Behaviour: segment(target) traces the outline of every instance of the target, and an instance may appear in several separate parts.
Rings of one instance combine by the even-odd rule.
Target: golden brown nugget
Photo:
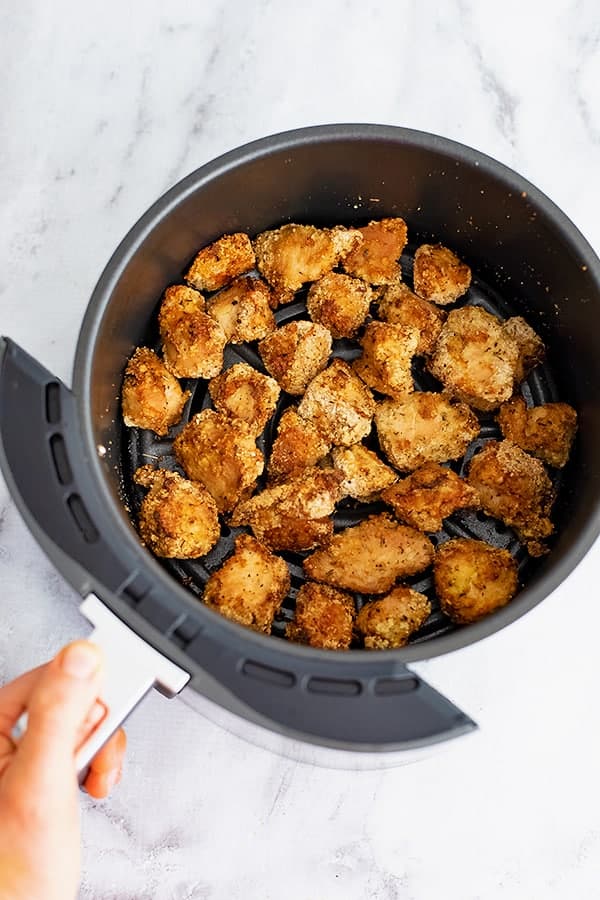
[[[411,635],[423,625],[431,613],[431,604],[426,596],[406,586],[398,586],[385,596],[369,602],[362,607],[356,618],[356,627],[358,632],[362,637],[366,649],[392,649],[406,646]]]
[[[271,308],[271,291],[263,280],[249,276],[242,276],[234,280],[230,285],[208,299],[207,304],[207,312],[222,328],[229,342],[236,344],[260,340],[275,329],[275,321]]]
[[[515,372],[515,379],[518,384],[525,379],[533,368],[544,361],[546,351],[543,342],[531,326],[520,316],[508,318],[502,327],[504,333],[518,345],[519,357]]]
[[[242,420],[246,422],[255,438],[262,433],[267,422],[273,414],[280,395],[280,389],[275,380],[258,372],[246,363],[236,363],[220,375],[212,379],[209,384],[209,392],[216,410]]]
[[[482,541],[462,538],[446,541],[436,552],[434,563],[434,579],[436,592],[443,612],[458,624],[468,624],[476,621],[507,604],[515,595],[518,585],[518,572],[516,562],[507,550],[495,548]]]
[[[516,397],[501,406],[497,417],[504,437],[549,465],[561,468],[567,463],[577,428],[577,413],[569,404],[557,402],[528,408],[523,397]]]
[[[373,221],[359,230],[363,238],[362,242],[347,256],[342,265],[346,273],[360,278],[373,285],[383,285],[393,283],[401,279],[401,269],[399,261],[407,240],[407,226],[402,218],[386,218],[377,221]]]
[[[379,317],[384,321],[393,324],[406,326],[416,329],[419,335],[419,339],[415,353],[419,355],[430,354],[434,347],[440,332],[446,314],[433,304],[413,293],[406,284],[399,282],[388,286],[379,301],[378,308]]]
[[[192,418],[175,440],[173,446],[176,456],[189,478],[203,483],[215,500],[220,512],[230,511],[238,503],[251,494],[255,487],[258,476],[262,473],[264,465],[263,455],[256,445],[254,435],[247,423],[239,419],[235,419],[206,408]]]
[[[459,476],[450,469],[431,462],[425,464],[410,475],[382,492],[382,500],[391,506],[395,515],[399,520],[420,530],[428,532],[437,532],[443,527],[443,520],[459,509],[468,508],[479,508],[479,494]]]
[[[292,395],[301,395],[311,380],[326,367],[332,349],[332,340],[330,332],[321,325],[305,321],[292,321],[275,330],[260,342],[258,349],[266,369],[275,379],[283,390]]]
[[[414,387],[411,366],[419,341],[419,332],[411,327],[374,321],[368,324],[361,339],[362,355],[352,363],[353,369],[370,388],[390,397],[400,397],[413,391]]]
[[[366,319],[374,295],[370,286],[360,279],[337,273],[330,272],[314,283],[309,289],[307,299],[307,309],[311,319],[327,328],[334,338],[352,338]]]
[[[254,268],[255,264],[255,257],[250,239],[246,233],[235,233],[229,235],[225,235],[199,251],[185,277],[186,281],[193,287],[199,290],[214,291],[226,285],[236,277]]]
[[[150,489],[142,502],[139,517],[139,529],[141,538],[148,548],[159,557],[186,559],[198,558],[208,553],[221,537],[217,508],[213,498],[202,484],[190,481],[173,472],[158,469],[146,464],[134,473],[134,482]]]
[[[242,534],[235,539],[235,552],[211,575],[206,584],[203,597],[204,603],[228,618],[260,632],[269,634],[275,614],[290,590],[290,576],[286,563],[250,535]]]
[[[333,531],[332,515],[341,496],[340,484],[342,479],[340,473],[331,469],[310,468],[305,469],[297,475],[282,483],[267,488],[237,506],[232,514],[231,523],[234,527],[241,525],[249,525],[256,537],[273,550],[284,550],[303,551],[319,546],[329,538]]]
[[[380,446],[388,459],[399,471],[410,472],[428,462],[443,462],[461,457],[465,452],[469,444],[479,433],[479,423],[476,416],[465,404],[451,401],[438,393],[416,392],[400,399],[384,401],[376,406],[375,420]]]
[[[518,536],[525,544],[530,554],[534,556],[542,555],[546,550],[541,540],[553,534],[554,526],[549,518],[554,500],[553,486],[542,463],[530,456],[510,440],[491,441],[471,461],[468,474],[468,482],[478,492],[482,507],[488,514],[502,520],[505,524],[514,528]]]
[[[369,433],[375,408],[375,403],[369,390],[348,364],[342,360],[335,358],[330,365],[310,382],[298,407],[298,413],[316,426],[326,440],[333,445],[348,446],[359,442]]]
[[[167,434],[169,427],[179,422],[185,405],[190,395],[189,391],[182,391],[180,384],[154,352],[147,348],[141,347],[136,349],[126,367],[122,390],[122,409],[124,424],[129,427],[136,427],[153,430],[159,436]]]
[[[223,353],[226,342],[226,336],[218,323],[205,313],[205,300],[199,292],[183,285],[176,285],[166,289],[158,316],[165,365],[173,375],[179,378],[210,378],[219,373],[223,364]]]
[[[514,389],[519,358],[519,349],[497,318],[479,307],[467,306],[450,312],[442,328],[433,353],[428,362],[429,371],[440,380],[449,395],[482,411],[491,411],[511,397]]]
[[[440,244],[433,245],[423,244],[417,250],[414,257],[413,282],[415,293],[427,300],[440,305],[446,305],[454,302],[466,293],[471,284],[471,271],[468,265],[462,262],[452,251]]]
[[[433,558],[433,546],[427,537],[410,527],[398,524],[388,515],[382,514],[370,517],[354,527],[350,527],[334,535],[323,549],[316,551],[304,561],[304,571],[310,579],[352,591],[370,594],[386,593],[397,579],[419,573],[429,566]]]
[[[292,641],[323,649],[340,650],[349,649],[353,634],[353,627],[355,615],[355,606],[352,597],[341,591],[326,585],[308,582],[302,585],[297,595],[294,619],[286,628],[286,637]]]
[[[395,482],[398,477],[397,473],[382,462],[376,454],[361,444],[356,444],[346,448],[333,448],[332,455],[334,468],[340,471],[343,477],[341,488],[343,495],[362,500],[369,501],[377,498],[381,492]]]
[[[313,424],[300,416],[293,406],[284,411],[278,423],[277,434],[273,443],[268,464],[268,471],[270,478],[274,481],[278,481],[298,472],[303,469],[315,466],[330,450],[331,446],[321,435]]]
[[[288,302],[305,283],[319,279],[342,261],[354,246],[362,240],[361,236],[356,230],[343,228],[329,229],[320,229],[309,225],[287,224],[275,230],[267,231],[257,236],[254,242],[258,269],[274,290],[274,303]]]

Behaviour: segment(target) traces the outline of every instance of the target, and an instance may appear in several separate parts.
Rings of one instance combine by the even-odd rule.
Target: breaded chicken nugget
[[[273,414],[280,394],[280,389],[275,380],[258,372],[246,363],[236,363],[220,375],[212,379],[209,384],[209,392],[216,410],[242,420],[246,422],[255,438],[262,433],[267,422]]]
[[[225,235],[199,251],[185,277],[186,281],[193,287],[199,290],[213,291],[217,290],[230,282],[236,277],[255,267],[255,257],[250,239],[246,233],[235,233],[230,235]]]
[[[142,502],[139,517],[139,529],[141,538],[148,548],[159,557],[169,558],[190,559],[205,555],[219,541],[220,529],[216,504],[203,485],[183,478],[178,473],[157,469],[147,464],[134,473],[134,482],[150,489]]]
[[[283,390],[293,395],[301,395],[311,380],[326,367],[332,348],[331,333],[321,325],[305,321],[292,321],[275,330],[260,342],[258,349],[267,371],[273,376]]]
[[[399,282],[388,286],[379,301],[378,312],[380,318],[388,323],[411,327],[417,329],[419,336],[419,340],[415,354],[428,354],[432,352],[440,332],[445,316],[444,312],[431,303],[413,293],[406,284]]]
[[[346,362],[337,358],[310,382],[298,407],[298,413],[314,424],[328,442],[334,445],[347,446],[358,443],[370,432],[375,403],[369,390]]]
[[[554,499],[553,486],[541,462],[531,457],[510,440],[490,441],[481,452],[471,460],[467,481],[478,492],[482,507],[488,514],[500,519],[514,529],[532,556],[542,555],[546,550],[540,540],[551,535],[554,529],[549,517]]]
[[[426,596],[406,586],[398,586],[385,596],[369,602],[362,607],[356,619],[356,629],[363,638],[365,649],[390,649],[406,646],[411,635],[423,625],[431,612],[431,604]]]
[[[342,263],[343,269],[351,275],[361,278],[368,283],[375,285],[391,284],[401,279],[401,269],[399,261],[407,240],[407,226],[402,218],[385,218],[371,223],[359,230],[364,240],[346,258]]]
[[[223,353],[226,342],[226,336],[219,324],[205,313],[205,300],[199,292],[183,285],[176,285],[168,288],[164,295],[158,318],[165,365],[174,376],[181,378],[210,378],[219,373],[223,364]]]
[[[483,411],[493,410],[513,394],[519,358],[519,350],[516,343],[507,333],[498,319],[480,307],[467,306],[450,312],[443,326],[433,353],[428,362],[429,371],[441,381],[449,395]]]
[[[323,549],[316,551],[304,561],[304,571],[309,578],[348,590],[371,594],[386,593],[397,579],[419,573],[429,566],[433,558],[433,545],[424,535],[412,528],[395,523],[390,516],[382,514],[369,517],[356,526],[348,528],[334,535]]]
[[[233,283],[208,299],[207,304],[207,312],[222,328],[229,342],[236,344],[262,339],[276,328],[275,320],[270,307],[271,301],[271,291],[263,280],[249,276],[244,276],[234,279]]]
[[[236,504],[250,495],[255,487],[258,476],[262,473],[264,465],[263,455],[256,445],[252,431],[244,420],[235,419],[209,409],[205,409],[193,417],[174,441],[173,447],[178,460],[190,478],[203,483],[216,501],[219,511],[224,512],[231,510]]]
[[[382,499],[392,507],[395,515],[399,520],[420,530],[428,532],[437,532],[442,528],[443,520],[458,509],[467,508],[478,508],[480,504],[478,493],[452,470],[431,462],[422,466],[410,475],[382,492]]]
[[[504,334],[516,342],[519,352],[519,358],[515,373],[515,379],[518,384],[525,379],[533,368],[543,361],[545,357],[545,347],[541,339],[529,324],[521,316],[509,318],[502,326]]]
[[[411,368],[412,360],[419,343],[419,332],[411,327],[374,321],[368,324],[361,339],[362,355],[353,362],[353,369],[370,388],[391,397],[400,397],[414,390],[414,386]]]
[[[471,284],[471,269],[464,263],[451,251],[440,244],[433,245],[423,244],[417,250],[414,258],[413,281],[415,293],[422,297],[439,305],[446,305],[452,303],[465,294]]]
[[[469,444],[479,433],[479,422],[473,412],[464,404],[450,401],[440,394],[427,392],[415,392],[400,399],[384,401],[376,406],[375,421],[381,448],[391,463],[401,471],[409,472],[428,462],[443,462],[461,457],[465,452]]]
[[[381,492],[395,482],[398,477],[396,472],[384,464],[375,453],[360,444],[356,444],[346,448],[333,448],[332,455],[334,467],[342,473],[343,477],[341,488],[343,495],[362,500],[369,501],[377,498]]]
[[[277,429],[277,435],[273,443],[268,464],[268,472],[271,479],[277,481],[297,473],[301,470],[313,466],[329,452],[331,446],[321,435],[312,423],[298,415],[297,410],[291,407],[284,411],[279,421]]]
[[[503,436],[517,445],[550,465],[560,468],[567,463],[577,427],[577,412],[567,403],[548,403],[528,409],[523,397],[516,397],[501,406],[497,417]]]
[[[352,338],[366,319],[374,293],[369,285],[360,279],[341,274],[330,272],[314,283],[309,289],[307,299],[307,309],[311,319],[327,328],[334,338]]]
[[[259,632],[269,633],[275,615],[290,590],[290,576],[286,563],[250,535],[243,534],[236,537],[234,554],[228,558],[224,564],[210,576],[205,587],[203,598],[205,604],[228,618]]]
[[[302,470],[299,474],[280,484],[269,487],[237,506],[233,512],[230,523],[234,526],[249,525],[256,537],[273,550],[286,550],[301,551],[311,549],[324,543],[333,533],[333,523],[331,518],[336,503],[341,497],[340,485],[342,478],[339,472],[329,469],[312,468]]]
[[[462,538],[446,541],[436,552],[434,563],[434,580],[437,595],[440,601],[442,611],[458,624],[466,624],[474,622],[508,603],[515,595],[518,585],[518,572],[516,562],[507,550],[495,548],[482,541]]]
[[[123,419],[126,426],[150,429],[158,435],[166,435],[169,427],[179,422],[183,409],[190,395],[189,391],[183,392],[179,383],[153,351],[144,347],[136,349],[126,367],[122,390],[122,407]]]
[[[292,641],[323,649],[342,650],[349,649],[352,638],[355,613],[355,605],[351,596],[326,585],[308,582],[301,586],[297,596],[294,619],[286,628],[286,637]]]

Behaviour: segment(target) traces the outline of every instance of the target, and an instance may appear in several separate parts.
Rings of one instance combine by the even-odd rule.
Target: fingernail
[[[78,642],[66,647],[62,654],[60,663],[63,671],[71,677],[81,680],[88,679],[97,672],[100,665],[100,657],[97,649],[88,643],[82,642]]]
[[[121,773],[120,769],[115,769],[105,776],[104,783],[104,787],[107,794],[116,786],[120,779]]]

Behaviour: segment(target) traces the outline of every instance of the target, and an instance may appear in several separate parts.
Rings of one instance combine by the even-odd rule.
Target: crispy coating
[[[327,328],[334,338],[352,338],[366,319],[374,295],[370,286],[360,279],[337,273],[329,272],[309,287],[307,299],[307,309],[311,319]]]
[[[190,395],[189,391],[183,392],[179,383],[153,351],[144,347],[140,347],[135,350],[126,367],[122,390],[122,407],[123,419],[126,426],[150,429],[158,435],[166,435],[169,427],[179,422],[186,402]]]
[[[359,230],[364,240],[343,260],[343,267],[349,274],[360,278],[373,285],[391,284],[401,279],[401,269],[399,261],[407,240],[407,226],[402,218],[386,218],[377,221],[373,221]]]
[[[415,293],[422,297],[439,305],[446,305],[452,303],[465,294],[471,284],[471,271],[468,265],[462,262],[452,251],[440,244],[433,245],[423,244],[417,250],[414,257],[413,282]]]
[[[286,550],[301,551],[311,549],[324,543],[333,533],[333,522],[331,517],[341,493],[340,489],[341,475],[332,469],[311,468],[302,470],[299,474],[282,483],[269,487],[237,506],[232,515],[231,522],[232,526],[249,525],[256,537],[273,550]]]
[[[419,335],[419,339],[415,353],[427,355],[431,353],[438,338],[446,314],[433,304],[413,293],[406,284],[399,282],[388,286],[379,301],[378,308],[379,317],[388,323],[406,326],[416,329]]]
[[[429,566],[433,558],[433,546],[427,537],[414,529],[395,523],[389,515],[382,514],[367,518],[357,525],[346,529],[334,535],[323,549],[316,551],[304,561],[304,571],[309,578],[348,590],[371,594],[386,593],[397,579],[419,573]]]
[[[536,556],[545,552],[541,539],[548,537],[554,529],[549,517],[554,499],[553,487],[542,463],[530,456],[510,440],[490,441],[481,452],[471,460],[467,481],[478,492],[482,507],[488,514],[500,519],[515,530],[520,539],[524,542],[530,554]]]
[[[228,618],[259,632],[269,633],[275,614],[288,594],[290,587],[290,576],[286,563],[280,558],[271,553],[266,547],[250,535],[242,534],[235,539],[235,552],[211,575],[206,584],[203,597],[204,603]]]
[[[498,319],[480,307],[468,306],[450,312],[440,334],[434,351],[428,363],[428,367],[432,374],[442,382],[446,391],[450,396],[463,401],[479,410],[486,411],[495,409],[513,393],[519,357],[519,351],[516,343],[506,332]]]
[[[328,442],[334,445],[347,446],[358,443],[369,433],[375,408],[375,403],[369,390],[346,362],[336,358],[331,363],[328,368],[316,375],[310,383],[298,407],[299,414],[314,424]]]
[[[290,407],[283,412],[278,424],[277,434],[272,446],[268,464],[268,472],[271,480],[277,481],[297,473],[302,469],[314,466],[330,451],[331,445],[325,441],[313,424],[300,416],[295,408]]]
[[[259,352],[266,368],[284,391],[293,395],[301,395],[311,380],[326,367],[332,348],[331,333],[321,325],[304,321],[292,321],[277,329],[259,343]]]
[[[243,276],[235,279],[233,283],[208,299],[207,304],[207,312],[221,327],[230,343],[237,344],[261,339],[275,329],[275,321],[271,308],[271,291],[262,279],[249,276]]]
[[[534,367],[543,361],[545,357],[545,347],[541,339],[529,324],[520,316],[508,318],[502,327],[505,334],[517,343],[519,355],[515,373],[517,383],[523,381]]]
[[[356,230],[340,228],[334,229],[320,229],[309,225],[287,224],[275,230],[267,231],[257,236],[254,243],[258,270],[273,288],[276,303],[288,302],[292,297],[293,293],[302,287],[306,282],[315,281],[341,262],[355,245],[361,242],[361,236]]]
[[[220,375],[212,379],[209,384],[209,392],[216,410],[246,422],[255,438],[262,433],[267,422],[273,414],[280,394],[280,389],[275,380],[258,372],[246,363],[236,363]]]
[[[230,282],[236,277],[255,267],[255,257],[250,239],[246,233],[235,233],[229,235],[225,235],[199,251],[185,277],[187,282],[196,289],[211,291],[217,290]]]
[[[461,457],[469,444],[479,433],[479,423],[473,412],[463,403],[452,402],[440,394],[427,392],[416,392],[399,399],[385,401],[377,405],[375,420],[380,446],[391,463],[401,471],[409,472],[428,462],[443,462]]]
[[[258,476],[262,473],[264,465],[263,455],[256,445],[254,436],[248,424],[242,420],[233,418],[206,408],[193,417],[174,441],[173,447],[177,458],[188,476],[193,480],[202,482],[214,498],[220,512],[230,511],[238,502],[251,494],[255,487]]]
[[[168,558],[191,559],[205,555],[219,541],[220,531],[217,508],[212,497],[202,484],[189,481],[174,472],[156,469],[147,464],[135,472],[133,481],[148,488],[149,492],[142,501],[139,517],[140,536],[149,549],[158,556]]]
[[[571,406],[565,403],[548,403],[528,409],[524,399],[520,397],[516,397],[501,406],[497,417],[503,436],[521,448],[554,467],[561,468],[567,463],[577,428],[577,414]]]
[[[518,585],[518,572],[516,563],[508,550],[495,548],[482,541],[462,538],[446,541],[436,552],[434,563],[434,579],[436,591],[443,612],[459,625],[472,623],[507,604],[515,595]]]
[[[307,581],[300,589],[297,596],[294,619],[286,628],[286,636],[292,641],[323,649],[342,650],[349,649],[352,638],[355,613],[355,606],[352,597],[345,593],[329,586]]]
[[[226,336],[218,323],[205,313],[205,300],[199,292],[183,285],[176,285],[168,288],[164,295],[158,318],[165,365],[174,376],[181,378],[211,378],[221,370],[223,363],[223,353],[226,342]]]
[[[480,504],[477,492],[453,471],[436,463],[430,462],[422,466],[406,478],[385,490],[381,498],[392,507],[395,515],[399,520],[420,530],[428,532],[436,532],[442,529],[443,520],[458,509],[465,508],[478,508]]]
[[[353,362],[353,369],[370,388],[390,397],[400,397],[414,390],[411,366],[419,341],[419,332],[411,327],[374,321],[368,324],[361,339],[362,355]]]
[[[362,607],[356,618],[356,629],[363,638],[365,649],[392,649],[406,646],[411,635],[421,627],[431,613],[431,604],[426,596],[406,586],[397,586],[386,596],[369,602]]]
[[[376,499],[383,490],[393,484],[397,479],[397,473],[382,462],[376,454],[361,444],[356,444],[347,448],[333,448],[332,455],[334,467],[342,473],[343,477],[341,488],[344,496],[349,496],[353,498],[368,501]]]

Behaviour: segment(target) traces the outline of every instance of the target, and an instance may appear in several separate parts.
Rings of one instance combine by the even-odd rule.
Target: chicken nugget
[[[298,407],[298,413],[314,424],[328,442],[334,445],[347,446],[358,443],[369,433],[375,408],[375,403],[370,392],[363,382],[342,359],[335,358],[327,368],[312,379]]]
[[[233,418],[206,408],[192,418],[175,440],[173,446],[176,456],[189,478],[203,483],[215,500],[220,512],[230,511],[238,502],[250,495],[255,488],[258,476],[262,473],[264,465],[263,455],[256,445],[254,436],[248,424],[242,420]]]
[[[518,345],[519,357],[515,373],[515,379],[518,384],[525,379],[533,368],[544,361],[546,351],[543,342],[531,326],[520,315],[506,320],[502,326],[503,332]]]
[[[399,261],[407,241],[407,226],[402,218],[385,218],[370,223],[359,230],[363,238],[362,242],[350,253],[342,263],[343,268],[348,274],[361,278],[368,283],[375,285],[391,284],[401,279],[401,269]]]
[[[483,541],[462,538],[446,541],[436,552],[434,563],[434,580],[436,592],[443,612],[456,624],[468,624],[476,621],[508,603],[516,593],[518,585],[518,573],[517,564],[508,550],[495,548]]]
[[[341,487],[344,496],[349,496],[356,499],[367,501],[375,500],[383,490],[395,482],[398,478],[397,473],[382,462],[376,454],[361,444],[356,444],[346,448],[333,448],[332,455],[334,468],[339,470],[343,476]]]
[[[480,504],[478,493],[452,470],[432,462],[423,465],[409,476],[383,491],[382,500],[391,506],[395,515],[399,520],[420,530],[428,532],[436,532],[442,529],[443,520],[460,508],[478,508]]]
[[[204,312],[206,302],[199,292],[183,285],[176,285],[168,288],[164,295],[158,318],[165,365],[174,376],[181,378],[210,378],[219,373],[223,364],[223,353],[227,338],[219,325]]]
[[[122,389],[122,406],[123,420],[126,426],[149,429],[161,436],[167,434],[169,427],[179,422],[185,405],[190,395],[189,391],[182,391],[180,384],[154,352],[146,347],[140,347],[135,350],[126,367]]]
[[[334,338],[353,338],[369,313],[370,304],[374,296],[371,287],[360,279],[337,273],[330,272],[310,286],[307,298],[307,309],[311,319],[327,328]]]
[[[286,626],[286,637],[292,641],[323,649],[340,650],[349,649],[352,638],[355,613],[355,607],[353,599],[350,595],[326,585],[307,582],[299,590],[296,601],[294,620]]]
[[[479,423],[476,416],[465,404],[450,401],[440,394],[427,392],[415,392],[400,399],[388,400],[376,405],[375,420],[380,446],[390,462],[401,471],[409,472],[428,462],[443,462],[461,457],[465,452],[469,444],[479,433]]]
[[[209,384],[209,392],[216,410],[242,420],[246,422],[255,438],[262,433],[267,422],[273,414],[280,394],[280,389],[275,380],[258,372],[246,363],[236,363],[220,375],[212,379]]]
[[[135,471],[134,478],[136,483],[150,489],[142,502],[139,515],[139,529],[141,538],[148,548],[159,557],[185,559],[193,559],[204,555],[219,541],[220,531],[217,508],[213,498],[202,484],[190,481],[173,472],[157,469],[147,465]]]
[[[419,339],[415,354],[431,354],[439,335],[445,316],[444,312],[433,304],[413,293],[406,284],[399,282],[388,286],[379,301],[378,308],[379,317],[387,323],[406,326],[416,329],[419,335]]]
[[[292,321],[275,330],[260,342],[258,349],[266,369],[275,379],[283,390],[292,395],[301,395],[311,380],[326,367],[332,349],[332,340],[330,332],[321,325],[304,321]]]
[[[199,251],[185,277],[186,281],[193,287],[199,290],[213,291],[217,290],[230,282],[236,277],[252,269],[255,265],[255,257],[250,239],[246,233],[236,233],[225,235]]]
[[[450,250],[440,244],[433,245],[423,244],[416,251],[414,258],[413,278],[414,290],[416,294],[439,305],[446,305],[454,302],[466,293],[471,284],[471,269]]]
[[[321,435],[313,424],[299,415],[294,407],[290,407],[283,412],[278,424],[277,434],[272,446],[268,464],[268,472],[271,479],[277,481],[297,473],[302,469],[315,466],[330,450],[331,446]]]
[[[230,285],[208,299],[207,304],[207,312],[222,328],[229,342],[236,344],[260,340],[275,329],[275,321],[271,308],[271,291],[262,279],[249,276],[242,276],[234,280]]]
[[[353,362],[352,368],[370,388],[391,397],[400,397],[414,390],[411,366],[419,341],[419,332],[411,327],[374,321],[368,324],[361,339],[362,355]]]
[[[523,397],[516,397],[501,406],[497,418],[504,437],[549,465],[560,468],[567,463],[577,427],[577,414],[571,406],[565,403],[556,402],[528,408]]]
[[[212,573],[205,586],[203,600],[206,605],[230,619],[257,631],[269,634],[274,617],[290,590],[290,577],[288,568],[284,560],[271,553],[267,548],[250,535],[242,534],[236,538],[234,552],[219,569]]]
[[[423,625],[431,613],[431,604],[426,596],[406,586],[398,586],[385,596],[369,602],[362,607],[356,618],[356,629],[363,638],[365,649],[392,649],[406,646],[411,635]]]
[[[397,579],[419,573],[429,566],[433,558],[433,546],[427,537],[410,527],[398,524],[388,515],[382,514],[367,518],[359,524],[335,534],[325,546],[305,559],[303,568],[310,579],[353,591],[370,594],[386,593]]]

